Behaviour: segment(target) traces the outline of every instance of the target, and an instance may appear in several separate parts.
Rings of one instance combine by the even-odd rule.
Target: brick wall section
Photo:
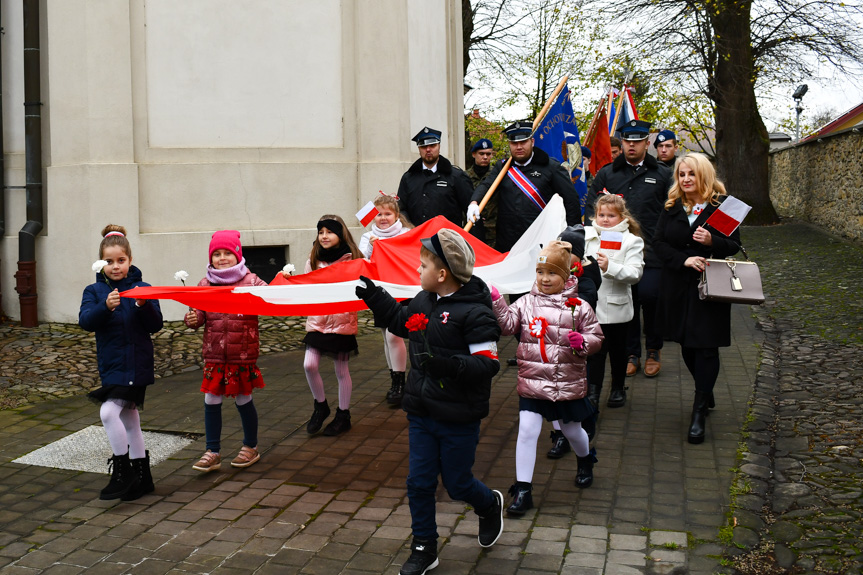
[[[863,133],[849,130],[820,140],[778,150],[770,154],[770,197],[780,217],[787,218],[791,217],[819,225],[838,235],[863,241]]]

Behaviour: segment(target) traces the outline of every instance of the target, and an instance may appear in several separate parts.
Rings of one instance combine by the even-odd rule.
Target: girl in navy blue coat
[[[149,467],[149,455],[145,448],[138,410],[143,408],[146,387],[154,382],[154,350],[150,334],[158,332],[163,326],[161,310],[156,300],[148,300],[121,298],[119,293],[137,286],[149,286],[142,279],[141,270],[131,265],[132,253],[123,226],[109,225],[102,230],[103,239],[99,248],[100,260],[93,268],[97,271],[96,282],[85,288],[79,313],[79,324],[84,330],[96,333],[98,367],[102,386],[88,395],[93,401],[101,404],[100,415],[114,455],[108,462],[111,481],[100,493],[100,499],[107,500],[114,499],[133,500],[153,491],[154,487]]]

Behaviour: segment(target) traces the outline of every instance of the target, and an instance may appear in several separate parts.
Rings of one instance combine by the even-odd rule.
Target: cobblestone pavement
[[[476,515],[439,491],[440,565],[433,574],[528,573],[600,574],[667,573],[683,569],[693,574],[732,573],[854,573],[859,572],[861,438],[859,294],[850,279],[859,278],[863,263],[860,248],[836,241],[807,226],[790,225],[743,231],[751,255],[760,263],[770,301],[758,308],[734,306],[731,347],[722,351],[722,368],[704,445],[685,443],[693,386],[674,344],[666,344],[659,378],[630,377],[627,407],[602,411],[596,443],[599,456],[594,485],[585,491],[574,488],[575,458],[570,454],[557,461],[545,458],[547,431],[540,444],[534,486],[536,508],[522,519],[507,519],[504,537],[489,551],[476,545]],[[251,467],[201,475],[190,468],[205,447],[201,438],[154,469],[156,492],[132,503],[98,501],[104,475],[13,464],[10,460],[99,421],[98,413],[81,394],[94,383],[94,343],[75,326],[47,325],[32,331],[0,325],[0,397],[10,408],[0,412],[0,571],[8,573],[396,573],[409,553],[410,527],[405,489],[407,443],[404,413],[387,407],[383,399],[388,384],[379,335],[367,324],[351,369],[354,382],[351,431],[339,438],[309,437],[303,429],[312,405],[302,369],[301,327],[273,319],[262,332],[267,353],[260,362],[268,386],[254,397],[260,413],[262,461]],[[199,337],[175,326],[159,334],[158,368],[163,379],[150,389],[142,420],[145,430],[201,435],[203,424],[197,363]],[[491,414],[483,423],[475,471],[487,484],[504,492],[513,481],[517,412],[514,368],[504,368],[494,383]],[[228,459],[242,439],[237,416],[226,409],[223,442]],[[324,373],[330,402],[334,402],[334,378]],[[849,281],[833,280],[839,259]],[[515,348],[508,337],[500,357],[512,356]],[[39,358],[41,373],[31,373],[33,355]],[[810,309],[813,291],[820,295],[814,314]]]
[[[860,573],[863,566],[863,392],[860,385],[863,374],[863,247],[830,237],[814,227],[797,223],[770,228],[748,229],[743,232],[753,258],[759,262],[769,300],[756,311],[759,325],[765,336],[761,362],[752,399],[751,417],[743,441],[744,456],[734,489],[734,506],[730,527],[722,533],[729,544],[726,553],[740,573]]]
[[[75,324],[45,323],[33,329],[23,328],[16,322],[0,323],[0,409],[22,406],[50,399],[82,394],[99,385],[96,362],[95,335],[84,331]],[[162,378],[186,371],[199,369],[201,365],[202,330],[188,330],[182,322],[166,322],[164,328],[154,338],[156,378]],[[304,335],[304,318],[260,317],[261,352],[265,354],[299,349]],[[360,323],[365,333],[373,331],[370,314],[364,313]]]

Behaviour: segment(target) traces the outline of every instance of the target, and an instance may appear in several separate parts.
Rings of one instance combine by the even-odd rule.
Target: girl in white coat
[[[611,408],[624,406],[626,401],[625,383],[627,358],[626,345],[627,323],[634,317],[631,286],[639,281],[642,275],[644,263],[643,258],[644,242],[640,235],[640,226],[627,209],[625,202],[621,196],[606,193],[598,198],[595,205],[595,217],[593,226],[585,229],[585,256],[594,256],[601,271],[602,281],[598,294],[596,314],[605,336],[600,352],[588,358],[588,398],[597,406],[605,373],[606,356],[610,358],[612,386],[607,404]]]

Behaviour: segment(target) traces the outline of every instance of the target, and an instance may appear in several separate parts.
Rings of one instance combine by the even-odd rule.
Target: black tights
[[[718,376],[720,365],[719,351],[718,348],[696,348],[682,347],[681,349],[684,362],[695,381],[695,391],[700,392],[711,393],[713,389]]]
[[[627,353],[626,347],[628,323],[619,323],[615,324],[600,324],[605,337],[600,350],[596,353],[588,357],[587,362],[588,384],[602,389],[605,372],[606,357],[610,357],[612,389],[619,390],[624,389],[626,373]]]

